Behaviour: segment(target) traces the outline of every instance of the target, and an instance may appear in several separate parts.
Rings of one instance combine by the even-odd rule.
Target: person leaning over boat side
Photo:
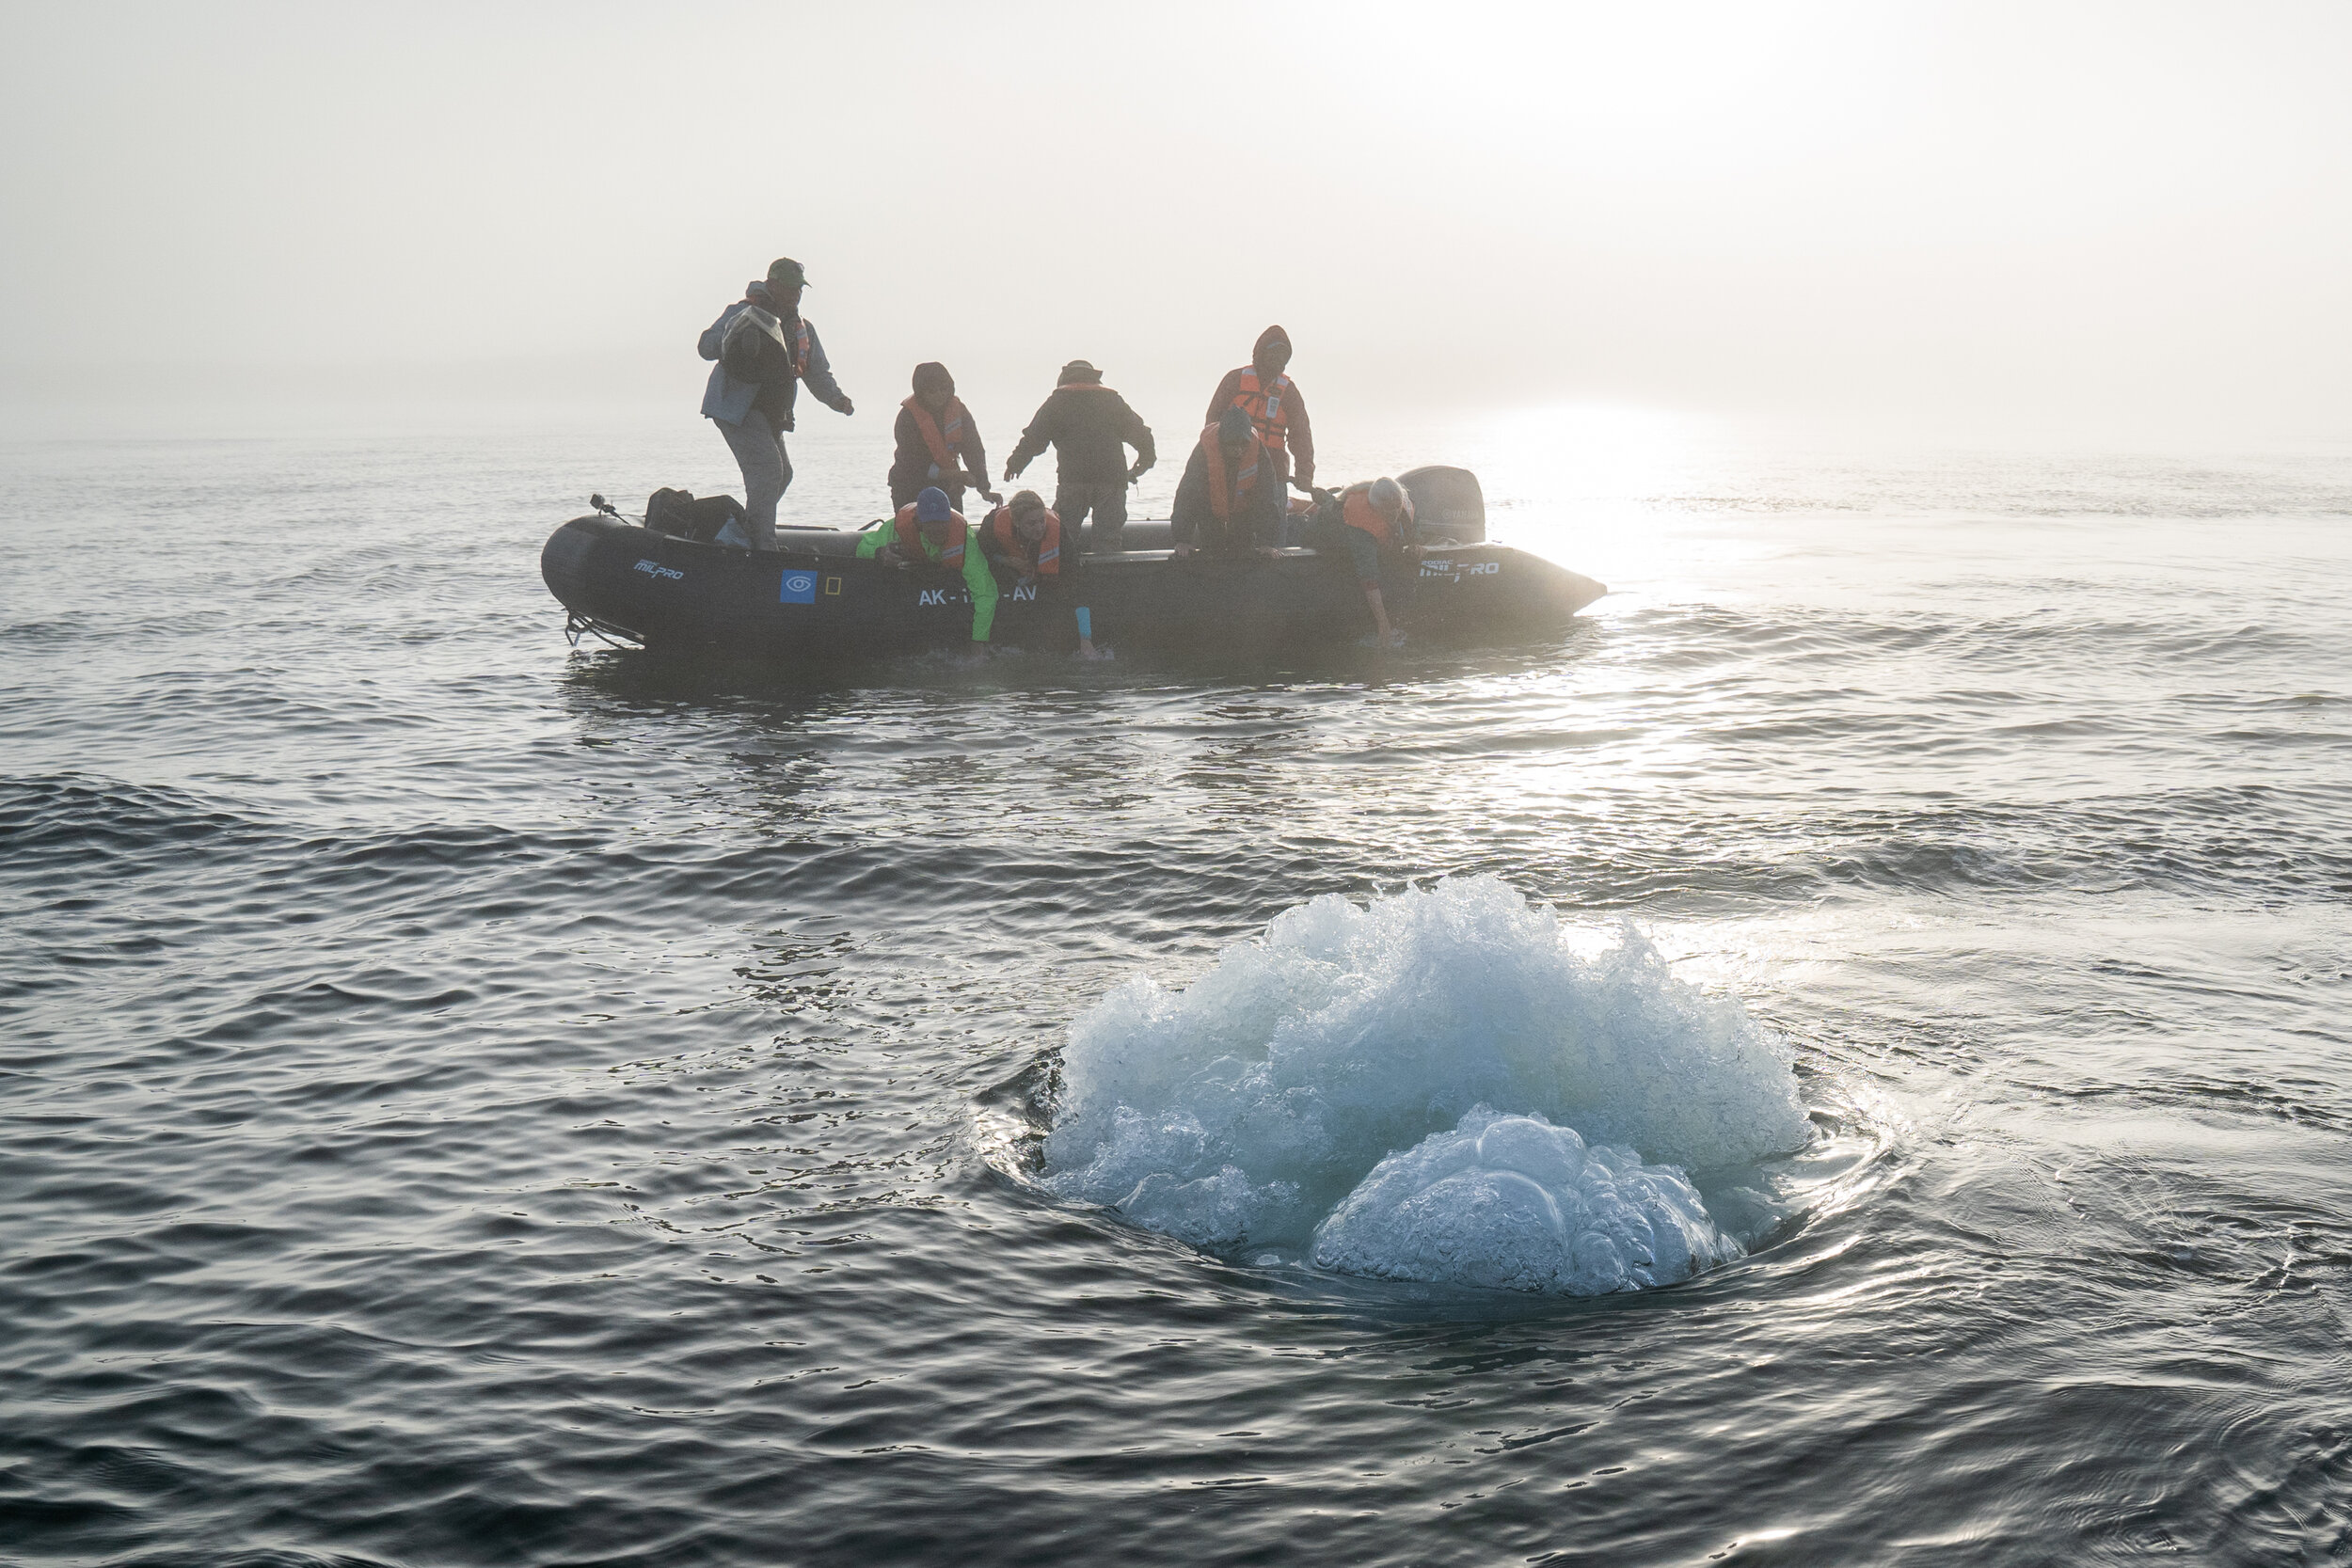
[[[1267,552],[1279,543],[1285,517],[1277,460],[1257,438],[1247,413],[1229,406],[1203,431],[1189,458],[1170,512],[1174,559],[1185,560],[1196,547],[1208,554],[1240,554],[1253,548]]]
[[[1087,551],[1083,525],[1090,511],[1094,520],[1097,545],[1105,552],[1118,550],[1126,518],[1126,487],[1156,464],[1152,432],[1118,392],[1101,384],[1101,372],[1080,358],[1063,366],[1056,388],[1039,408],[1005,467],[1004,479],[1011,483],[1050,443],[1057,450],[1057,482],[1054,509],[1061,519],[1066,549],[1074,557]],[[1123,448],[1135,447],[1136,460],[1129,467]]]
[[[1261,442],[1274,454],[1288,483],[1303,492],[1311,492],[1314,462],[1311,430],[1297,385],[1285,372],[1293,352],[1286,331],[1278,325],[1266,328],[1254,345],[1251,364],[1228,372],[1212,400],[1205,419],[1213,424],[1227,408],[1238,408],[1249,417]]]
[[[999,594],[994,578],[980,550],[972,547],[972,531],[964,516],[951,506],[944,490],[934,486],[922,489],[914,501],[899,509],[893,519],[862,532],[856,552],[859,559],[876,559],[905,571],[920,564],[935,567],[961,580],[973,607],[971,640],[974,655],[986,651]]]
[[[799,384],[804,380],[819,400],[844,416],[854,413],[851,400],[839,388],[813,325],[798,310],[806,277],[801,262],[785,257],[771,263],[766,278],[747,284],[744,298],[729,306],[698,340],[702,358],[714,361],[700,412],[717,424],[740,467],[746,490],[745,525],[755,549],[776,550],[774,528],[778,506],[793,477],[781,435],[794,430],[794,404]]]
[[[1352,484],[1336,495],[1318,491],[1320,505],[1307,527],[1303,543],[1326,555],[1344,556],[1353,566],[1375,624],[1375,641],[1394,646],[1404,641],[1389,623],[1381,589],[1382,556],[1396,555],[1418,559],[1423,551],[1417,542],[1415,515],[1410,499],[1395,479],[1384,477],[1374,482]]]
[[[1089,659],[1099,657],[1090,638],[1090,618],[1083,607],[1068,604],[1073,574],[1063,574],[1060,564],[1062,531],[1057,514],[1048,510],[1036,491],[1023,490],[993,510],[979,528],[982,551],[993,565],[1004,568],[1013,578],[1013,590],[1030,589],[1054,619],[1066,609],[1074,610],[1079,632],[1078,657]]]
[[[954,378],[942,363],[926,361],[914,369],[912,396],[903,402],[894,426],[895,452],[887,482],[894,509],[914,500],[922,488],[933,484],[947,492],[951,506],[961,508],[965,487],[973,488],[993,504],[1002,499],[987,483],[988,464],[976,420],[956,394]]]

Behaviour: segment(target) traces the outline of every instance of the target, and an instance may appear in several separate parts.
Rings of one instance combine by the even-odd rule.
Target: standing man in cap
[[[800,300],[806,282],[802,262],[785,257],[771,263],[766,278],[747,284],[743,300],[732,303],[698,340],[700,357],[714,362],[700,412],[716,422],[739,465],[746,488],[746,525],[755,549],[776,550],[774,528],[778,505],[793,475],[781,436],[794,429],[794,401],[802,380],[820,401],[845,416],[853,413],[852,402],[838,387],[813,325],[800,315]]]
[[[1267,327],[1256,342],[1251,363],[1225,374],[1207,410],[1207,421],[1213,424],[1226,408],[1238,408],[1249,417],[1261,443],[1272,453],[1288,483],[1302,492],[1311,492],[1314,464],[1311,430],[1296,384],[1285,373],[1293,352],[1286,331],[1278,325]]]
[[[1081,526],[1090,511],[1095,524],[1095,543],[1104,551],[1118,551],[1126,517],[1126,487],[1156,463],[1152,434],[1120,394],[1103,385],[1100,371],[1080,358],[1062,367],[1057,388],[1037,411],[1007,464],[1004,479],[1009,483],[1050,444],[1057,449],[1058,479],[1054,509],[1061,521],[1066,548],[1073,555],[1086,551]],[[1136,451],[1133,467],[1128,466],[1124,447]]]
[[[955,391],[955,381],[943,363],[925,362],[914,367],[912,396],[903,402],[894,426],[895,452],[887,482],[894,509],[913,500],[923,487],[935,485],[946,491],[951,505],[960,509],[967,484],[993,505],[1001,498],[987,486],[988,465],[977,423]]]

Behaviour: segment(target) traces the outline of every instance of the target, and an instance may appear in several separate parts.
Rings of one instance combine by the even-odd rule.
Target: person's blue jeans
[[[775,526],[778,506],[792,479],[792,468],[781,437],[766,415],[755,407],[738,424],[714,420],[739,464],[746,490],[744,526],[756,550],[776,550]]]

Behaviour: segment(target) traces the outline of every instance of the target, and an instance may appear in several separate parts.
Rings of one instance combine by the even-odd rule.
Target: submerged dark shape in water
[[[801,660],[959,646],[970,641],[972,609],[962,584],[941,570],[901,572],[879,561],[857,559],[855,531],[783,527],[772,555],[675,537],[608,513],[576,518],[558,528],[542,551],[542,577],[575,622],[657,649],[699,649]],[[1303,548],[1260,557],[1171,559],[1166,523],[1128,524],[1121,551],[1089,555],[1059,599],[1009,587],[998,599],[992,642],[1062,651],[1077,644],[1072,607],[1087,606],[1096,641],[1112,646],[1262,647],[1353,641],[1374,629],[1362,594],[1345,565]],[[1434,492],[1420,503],[1428,550],[1418,563],[1404,559],[1384,587],[1392,621],[1408,635],[1486,641],[1554,632],[1608,591],[1604,584],[1486,537],[1476,480],[1460,469],[1422,469],[1405,476],[1413,488]],[[1451,494],[1436,494],[1443,482],[1419,476],[1460,475]]]

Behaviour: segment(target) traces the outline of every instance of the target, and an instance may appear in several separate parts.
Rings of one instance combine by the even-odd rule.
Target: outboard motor
[[[1395,476],[1413,502],[1418,533],[1424,542],[1450,540],[1456,544],[1481,543],[1487,538],[1483,490],[1475,474],[1465,468],[1444,466],[1426,466]]]

